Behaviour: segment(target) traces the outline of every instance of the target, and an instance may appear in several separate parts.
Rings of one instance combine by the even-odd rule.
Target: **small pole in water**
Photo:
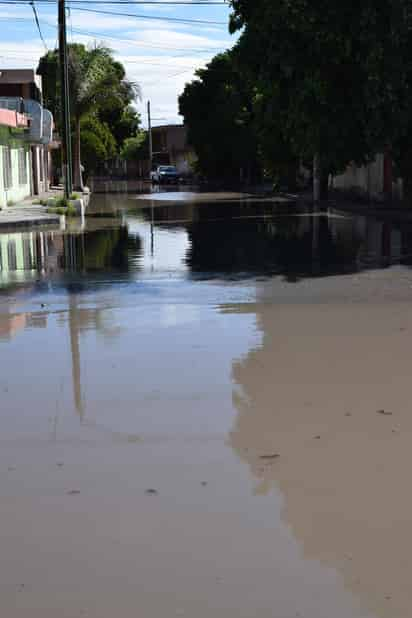
[[[150,171],[152,171],[153,159],[153,151],[152,136],[151,115],[151,105],[149,100],[147,104],[148,124],[148,128],[149,150]]]
[[[153,202],[152,200],[151,207],[151,257],[153,261],[154,254],[154,209]],[[153,266],[153,262],[152,263],[152,268]]]

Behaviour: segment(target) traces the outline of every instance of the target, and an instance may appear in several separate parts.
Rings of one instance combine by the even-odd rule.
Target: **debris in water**
[[[8,469],[9,472],[17,470],[16,469],[16,467],[12,466],[9,466]]]
[[[392,416],[393,414],[392,412],[386,411],[383,409],[379,410],[376,412],[381,415],[388,416]]]
[[[158,491],[154,489],[147,489],[145,492],[146,495],[158,495]]]
[[[81,493],[80,490],[71,490],[67,492],[67,495],[79,495]]]
[[[317,436],[315,436],[314,439],[316,440],[320,440],[321,438],[321,436],[319,435]]]
[[[63,462],[57,462],[57,467],[62,468],[64,466]]]
[[[206,481],[202,481],[201,484],[203,487],[206,487],[208,483]]]
[[[348,412],[344,415],[347,417],[351,417],[353,415],[349,412]]]
[[[274,453],[276,454],[268,455],[262,455],[261,454],[260,459],[265,460],[272,460],[276,459],[280,457],[280,454]]]

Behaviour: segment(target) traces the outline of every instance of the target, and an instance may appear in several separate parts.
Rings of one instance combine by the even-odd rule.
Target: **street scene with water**
[[[411,461],[408,362],[412,321],[409,307],[412,296],[412,224],[397,224],[371,217],[301,206],[292,211],[281,204],[230,194],[155,193],[151,195],[93,195],[85,225],[73,223],[65,230],[20,231],[1,235],[0,303],[1,407],[0,489],[1,601],[4,616],[184,616],[375,617],[407,616],[410,608],[410,525],[412,505],[407,488]]]
[[[0,0],[0,618],[412,618],[412,500],[410,488],[412,461],[411,371],[412,313],[412,13],[410,0],[372,0],[360,3],[285,0]]]

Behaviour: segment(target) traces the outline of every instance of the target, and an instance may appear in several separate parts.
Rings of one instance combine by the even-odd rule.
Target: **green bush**
[[[70,218],[75,217],[77,216],[77,212],[75,207],[70,205],[66,207],[64,206],[57,206],[49,207],[47,210],[48,213],[53,214],[64,215]]]
[[[75,200],[80,199],[80,195],[78,193],[74,192],[70,195],[70,199],[73,200]]]
[[[55,201],[56,207],[66,208],[69,206],[69,202],[66,197],[63,197],[56,199],[56,203]]]

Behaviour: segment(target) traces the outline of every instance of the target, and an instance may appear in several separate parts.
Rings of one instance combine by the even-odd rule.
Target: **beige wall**
[[[348,191],[354,190],[364,194],[374,199],[382,199],[384,195],[384,154],[378,154],[375,161],[366,166],[357,167],[353,164],[348,167],[343,175],[333,176],[332,183],[333,188]]]

